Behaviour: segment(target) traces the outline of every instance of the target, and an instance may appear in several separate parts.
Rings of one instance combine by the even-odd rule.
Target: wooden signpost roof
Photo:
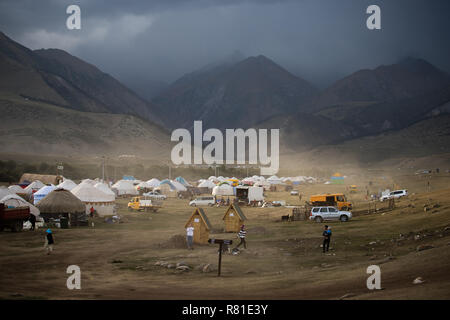
[[[212,226],[210,222],[203,209],[201,208],[196,208],[186,224],[185,227],[188,227],[189,224],[192,219],[193,216],[197,213],[198,213],[205,224],[208,230],[212,230]]]
[[[234,210],[239,216],[242,221],[248,220],[247,219],[243,212],[239,206],[239,205],[233,203],[232,202],[226,211],[223,218],[224,220],[231,209],[235,209]]]

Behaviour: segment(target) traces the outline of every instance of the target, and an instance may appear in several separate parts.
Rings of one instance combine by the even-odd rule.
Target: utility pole
[[[170,162],[168,162],[169,171],[169,175],[168,179],[171,180],[171,169]]]
[[[105,156],[102,156],[102,182],[105,182]]]

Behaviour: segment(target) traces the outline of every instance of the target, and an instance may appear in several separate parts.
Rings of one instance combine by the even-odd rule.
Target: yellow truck
[[[326,194],[312,195],[310,198],[310,204],[313,206],[333,206],[338,207],[339,210],[347,211],[352,210],[352,205],[347,199],[345,195],[341,193],[335,193],[333,194]]]
[[[160,208],[162,207],[162,202],[157,200],[144,197],[137,196],[132,198],[128,204],[128,208],[131,212],[132,210],[141,211],[151,211],[155,212]]]

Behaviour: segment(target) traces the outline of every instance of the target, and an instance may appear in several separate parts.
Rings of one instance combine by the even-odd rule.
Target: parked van
[[[401,190],[395,190],[391,192],[388,194],[381,196],[380,199],[381,202],[385,200],[393,199],[397,199],[408,195],[407,190],[405,189]]]
[[[215,204],[215,200],[213,196],[202,196],[204,197],[199,197],[189,202],[189,205],[192,206],[212,206]]]

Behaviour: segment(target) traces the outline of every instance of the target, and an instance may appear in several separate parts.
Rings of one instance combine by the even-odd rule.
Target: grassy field
[[[289,208],[242,208],[248,219],[248,248],[237,255],[223,254],[222,277],[217,277],[217,271],[203,273],[200,267],[207,263],[217,268],[217,245],[197,245],[193,251],[188,251],[183,244],[185,223],[192,213],[187,200],[173,199],[166,200],[162,209],[156,213],[130,213],[126,208],[127,199],[118,200],[119,212],[124,223],[108,224],[101,219],[93,219],[94,227],[55,230],[55,252],[48,257],[43,250],[44,231],[13,233],[7,231],[0,233],[0,298],[5,299],[337,299],[348,294],[348,299],[450,299],[450,277],[448,270],[450,263],[450,178],[447,173],[432,177],[432,191],[426,193],[426,178],[409,175],[359,181],[360,192],[349,197],[355,204],[355,217],[347,223],[329,222],[333,232],[330,253],[323,254],[321,248],[323,225],[308,221],[281,222],[280,217],[290,212]],[[410,196],[397,202],[395,210],[383,213],[366,214],[367,205],[364,188],[369,180],[373,182],[372,189],[394,184],[409,190]],[[222,233],[224,208],[205,208],[214,229],[210,237],[236,240],[236,234]],[[366,267],[374,264],[380,266],[382,290],[371,291],[366,288]],[[346,186],[318,185],[299,187],[304,200],[313,193],[346,191]],[[81,268],[81,290],[68,290],[66,268],[74,264]],[[268,200],[285,200],[292,205],[300,204],[299,199],[286,192],[268,192]],[[183,262],[192,267],[190,271],[184,272],[155,265],[159,261],[174,263]],[[433,245],[432,249],[417,251],[419,245]],[[421,276],[425,282],[416,286],[411,282]]]

